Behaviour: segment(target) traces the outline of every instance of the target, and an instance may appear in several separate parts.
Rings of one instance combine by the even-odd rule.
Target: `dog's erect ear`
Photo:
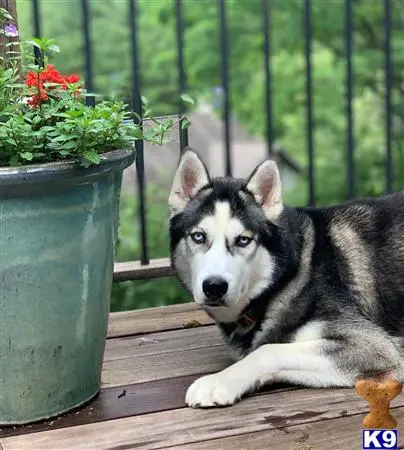
[[[185,208],[188,202],[196,193],[200,189],[209,183],[209,176],[206,168],[196,153],[191,150],[186,150],[180,160],[178,168],[175,174],[172,189],[169,198],[169,205],[171,216],[179,213]]]
[[[270,160],[267,160],[261,164],[254,170],[249,179],[246,187],[253,195],[256,201],[262,208],[267,218],[273,220],[277,220],[283,209],[281,183],[280,175],[276,163]]]

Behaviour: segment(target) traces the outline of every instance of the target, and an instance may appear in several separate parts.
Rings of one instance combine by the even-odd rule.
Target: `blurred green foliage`
[[[345,90],[346,64],[345,55],[344,0],[312,0],[312,45],[314,133],[316,198],[319,205],[342,201],[347,197],[347,132]],[[353,40],[355,164],[356,195],[377,195],[383,193],[386,187],[385,84],[385,55],[384,2],[377,0],[353,0]],[[304,0],[271,0],[271,43],[272,97],[275,139],[306,168],[307,164],[306,106],[303,14]],[[261,135],[265,132],[264,78],[262,21],[260,0],[227,0],[227,7],[230,59],[230,89],[232,112],[249,132]],[[179,106],[174,0],[156,1],[138,0],[139,43],[142,78],[142,94],[148,98],[156,114],[174,113]],[[128,96],[130,92],[130,57],[128,7],[127,2],[119,0],[100,1],[90,1],[91,29],[94,57],[95,90],[105,96]],[[220,85],[219,21],[216,0],[184,1],[185,39],[185,58],[189,93],[196,98],[212,98],[215,87]],[[45,36],[56,38],[63,50],[63,58],[58,63],[63,72],[84,72],[82,28],[79,0],[55,0],[41,3]],[[394,190],[402,189],[404,183],[404,41],[402,32],[404,24],[404,0],[392,0],[392,54],[393,70],[392,114],[393,118],[392,145],[394,168]],[[133,283],[127,292],[136,292],[136,301],[143,305],[163,300],[169,302],[182,297],[171,282],[163,280],[158,293],[158,281]],[[163,208],[148,204],[150,248],[161,256],[167,255],[166,229]],[[131,238],[123,239],[126,225],[123,217],[121,230],[122,242],[119,257],[139,257],[136,249],[138,233],[131,228]],[[307,202],[307,177],[303,175],[298,185],[287,197],[288,204],[302,205]],[[22,36],[31,36],[30,13],[27,0],[18,0]],[[114,308],[134,306],[129,294],[114,302]]]
[[[116,311],[159,306],[190,301],[190,296],[173,276],[156,279],[132,281],[114,284],[112,292],[111,305],[111,311]],[[148,249],[150,258],[159,258],[166,257],[169,253],[168,216],[167,193],[157,187],[149,185],[146,192],[147,210]],[[120,209],[120,224],[116,260],[121,261],[139,260],[141,256],[140,239],[140,226],[137,197],[122,194]]]

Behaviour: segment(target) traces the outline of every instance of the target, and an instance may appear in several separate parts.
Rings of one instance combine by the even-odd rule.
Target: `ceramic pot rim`
[[[98,177],[103,174],[121,171],[133,163],[135,156],[135,149],[128,149],[126,150],[116,150],[102,154],[100,164],[91,166],[88,168],[81,167],[76,161],[56,162],[41,164],[35,164],[22,166],[6,167],[0,167],[0,187],[10,186],[24,184],[51,181],[71,181],[75,182],[93,178],[94,176]]]

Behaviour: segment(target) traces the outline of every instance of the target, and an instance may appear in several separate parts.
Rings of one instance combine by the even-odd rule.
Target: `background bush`
[[[346,79],[344,0],[312,0],[312,47],[314,135],[316,199],[319,206],[342,201],[347,198],[347,160]],[[384,2],[379,0],[354,0],[353,4],[353,95],[355,146],[354,150],[356,194],[373,196],[384,193],[386,188],[385,79],[385,55]],[[276,140],[307,170],[307,149],[305,71],[303,17],[305,1],[301,0],[271,0],[271,59],[274,132]],[[264,65],[261,0],[227,0],[230,79],[230,99],[232,114],[245,129],[258,136],[265,136]],[[174,0],[139,2],[139,41],[142,93],[150,102],[155,114],[172,114],[178,110],[178,79]],[[131,67],[127,1],[89,1],[93,48],[94,90],[105,97],[129,98],[131,90]],[[197,99],[210,100],[221,82],[217,0],[184,1],[185,45],[185,62],[189,94]],[[79,0],[55,0],[41,3],[43,29],[46,36],[57,39],[63,51],[63,58],[55,61],[64,73],[77,72],[84,76],[84,61],[82,25]],[[394,181],[393,188],[397,190],[404,188],[404,0],[392,0],[392,52],[393,78],[392,101],[392,144]],[[188,298],[175,280],[153,280],[114,285],[113,309],[122,309],[183,301]],[[151,257],[163,257],[168,255],[166,193],[150,188],[148,195],[152,200],[148,205],[148,229]],[[138,245],[139,234],[136,216],[136,200],[123,199],[122,210],[121,242],[118,253],[119,260],[139,259]],[[308,201],[307,171],[302,175],[297,187],[286,196],[288,204],[303,205]],[[25,0],[17,0],[22,37],[30,37],[33,31],[31,13]]]

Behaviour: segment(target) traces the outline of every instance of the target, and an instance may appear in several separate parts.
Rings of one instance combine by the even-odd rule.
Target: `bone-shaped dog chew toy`
[[[397,428],[397,422],[390,412],[390,402],[401,393],[403,386],[397,379],[391,379],[379,381],[370,379],[368,380],[360,380],[355,385],[356,392],[369,403],[369,414],[363,419],[363,427],[367,429],[393,429]]]

